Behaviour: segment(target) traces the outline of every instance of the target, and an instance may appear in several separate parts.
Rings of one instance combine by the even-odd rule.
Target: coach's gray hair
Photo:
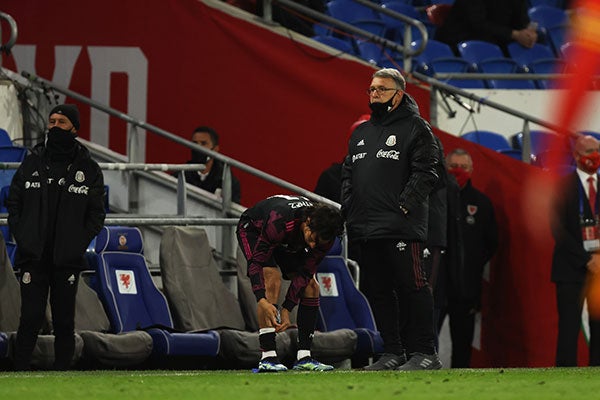
[[[401,73],[397,69],[391,68],[384,68],[377,71],[373,74],[373,78],[377,77],[382,78],[389,78],[393,79],[396,83],[396,87],[405,92],[406,87],[406,83],[405,79]]]

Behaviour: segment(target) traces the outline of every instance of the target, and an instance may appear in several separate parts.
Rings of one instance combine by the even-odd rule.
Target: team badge
[[[29,284],[31,281],[31,274],[29,272],[25,272],[22,277],[22,282],[25,284]]]
[[[75,175],[75,180],[80,183],[84,181],[85,181],[85,176],[83,172],[84,171],[77,171]]]
[[[475,205],[467,205],[467,211],[469,215],[466,217],[466,221],[467,223],[472,225],[475,223],[475,219],[474,215],[477,213],[478,207]]]
[[[394,146],[396,143],[396,136],[394,135],[390,135],[385,142],[387,146]]]
[[[71,286],[72,285],[73,285],[75,281],[75,277],[74,274],[71,274],[67,280]]]
[[[127,237],[124,235],[120,235],[118,239],[118,243],[119,243],[118,249],[121,250],[127,249]]]

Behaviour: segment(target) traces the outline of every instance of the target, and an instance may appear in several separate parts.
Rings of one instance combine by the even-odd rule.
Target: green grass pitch
[[[38,400],[55,399],[80,399],[84,400],[107,399],[127,400],[132,399],[227,399],[235,400],[258,399],[293,399],[336,400],[365,399],[369,400],[392,399],[428,400],[437,399],[523,399],[527,400],[542,399],[547,400],[600,399],[600,368],[552,368],[548,369],[478,369],[402,372],[369,372],[342,370],[322,373],[308,372],[296,372],[257,374],[247,371],[116,371],[0,373],[0,399]]]

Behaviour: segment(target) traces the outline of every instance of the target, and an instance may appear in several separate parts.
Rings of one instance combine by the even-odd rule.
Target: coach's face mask
[[[383,103],[379,102],[373,102],[369,103],[369,106],[372,111],[372,116],[376,118],[380,118],[386,115],[393,107],[393,100],[395,96],[394,94],[388,101]]]
[[[206,154],[196,150],[192,150],[192,161],[193,163],[204,164],[210,160],[210,157]]]
[[[469,180],[471,176],[470,172],[462,168],[449,168],[448,171],[451,174],[455,177],[460,188],[462,188],[466,185]]]
[[[589,154],[580,156],[579,163],[582,169],[589,174],[594,174],[600,167],[600,153],[596,151]]]

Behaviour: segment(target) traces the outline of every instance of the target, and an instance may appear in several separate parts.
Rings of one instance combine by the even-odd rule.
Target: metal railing
[[[13,17],[5,13],[0,11],[0,53],[4,52],[9,55],[12,48],[15,44],[18,36],[18,30],[16,22]],[[2,43],[2,32],[1,21],[3,20],[7,21],[9,25],[10,36],[6,43]]]
[[[531,163],[531,141],[530,128],[529,124],[533,123],[549,129],[551,133],[563,131],[559,126],[525,113],[519,110],[508,107],[504,105],[482,97],[445,83],[439,80],[417,72],[413,72],[413,76],[431,86],[431,101],[435,102],[437,97],[435,93],[439,91],[442,95],[448,95],[471,113],[475,111],[460,99],[456,97],[457,95],[475,102],[498,110],[519,118],[523,120],[523,129],[522,162]],[[434,77],[440,77],[445,79],[456,78],[464,79],[468,75],[470,79],[491,79],[490,76],[504,76],[510,74],[488,74],[466,73],[456,74],[453,73],[449,74],[435,74]],[[431,113],[430,117],[432,125],[437,126],[437,121],[436,108],[431,106]],[[538,76],[542,78],[547,78],[549,74],[531,74],[531,76]],[[517,79],[534,79],[525,74],[512,74],[515,75],[521,75],[525,76]],[[566,131],[570,135],[576,135],[576,133],[571,131]],[[560,76],[556,74],[551,74],[553,75]]]
[[[424,50],[428,40],[428,33],[424,24],[420,21],[406,16],[397,12],[381,6],[368,0],[353,0],[355,2],[396,19],[400,20],[405,23],[404,41],[402,45],[334,18],[297,3],[291,0],[263,0],[263,17],[268,23],[273,23],[272,16],[272,3],[277,3],[308,16],[319,21],[324,22],[342,30],[348,32],[358,35],[374,43],[378,44],[402,54],[404,59],[403,69],[410,72],[412,64],[412,57],[419,54]],[[412,26],[416,27],[422,36],[422,41],[417,48],[413,49],[411,46]]]

